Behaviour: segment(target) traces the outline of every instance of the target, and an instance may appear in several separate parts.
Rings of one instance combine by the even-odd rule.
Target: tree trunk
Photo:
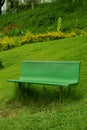
[[[35,0],[31,0],[31,9],[34,9],[35,7]]]
[[[1,0],[0,3],[0,16],[2,12],[1,9],[5,2],[5,0]]]

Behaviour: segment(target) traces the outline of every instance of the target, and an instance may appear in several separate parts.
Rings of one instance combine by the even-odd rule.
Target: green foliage
[[[86,13],[87,11],[86,0],[82,1],[82,0],[78,2],[74,3],[70,1],[69,3],[67,0],[65,1],[66,5],[65,3],[64,5],[64,1],[61,1],[57,0],[56,2],[43,4],[39,5],[33,10],[22,11],[22,12],[14,14],[9,14],[0,16],[0,24],[2,27],[3,28],[9,25],[16,23],[18,25],[19,25],[33,33],[40,33],[50,31],[56,31],[57,27],[57,21],[60,16],[61,16],[63,22],[62,25],[62,30],[65,31],[71,31],[75,28],[76,20],[77,18],[79,21],[79,28],[82,29],[82,28],[86,30],[87,30],[87,20]]]

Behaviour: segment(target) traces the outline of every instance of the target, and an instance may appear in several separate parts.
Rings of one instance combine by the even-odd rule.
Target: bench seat
[[[26,79],[12,80],[8,80],[8,82],[14,82],[19,83],[17,82],[21,83],[25,83],[38,84],[45,84],[50,85],[63,86],[68,87],[69,85],[78,84],[78,82],[74,80],[60,80],[56,79],[58,80],[54,80],[48,79],[50,80],[44,79],[32,79],[26,78],[28,79],[24,78]]]

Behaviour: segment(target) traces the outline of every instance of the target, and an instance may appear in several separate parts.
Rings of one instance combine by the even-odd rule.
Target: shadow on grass
[[[56,102],[58,104],[60,104],[60,91],[58,86],[42,85],[37,85],[34,84],[30,85],[26,85],[24,86],[26,87],[22,86],[20,91],[19,93],[17,86],[16,88],[16,92],[14,98],[7,103],[12,103],[13,105],[13,102],[19,102],[23,105],[24,105],[28,106],[27,105],[31,106],[36,105],[40,106],[38,105],[43,105],[47,106],[53,102],[55,103]],[[76,87],[71,87],[71,89],[72,90],[68,91],[68,88],[63,88],[63,93],[62,98],[63,102],[70,102],[75,101],[75,102],[80,100],[81,98],[82,100],[82,96],[79,92]]]
[[[3,69],[4,67],[1,61],[0,62],[0,69]]]

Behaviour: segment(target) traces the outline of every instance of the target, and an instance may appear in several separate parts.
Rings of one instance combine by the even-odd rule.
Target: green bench
[[[78,84],[79,80],[80,66],[80,61],[23,61],[22,63],[22,67],[20,77],[18,80],[11,79],[7,80],[10,82],[14,82],[18,84],[18,88],[20,89],[22,84],[28,83],[31,84],[44,84],[48,85],[59,86],[60,88],[60,101],[62,101],[62,87],[69,87],[67,86]]]

